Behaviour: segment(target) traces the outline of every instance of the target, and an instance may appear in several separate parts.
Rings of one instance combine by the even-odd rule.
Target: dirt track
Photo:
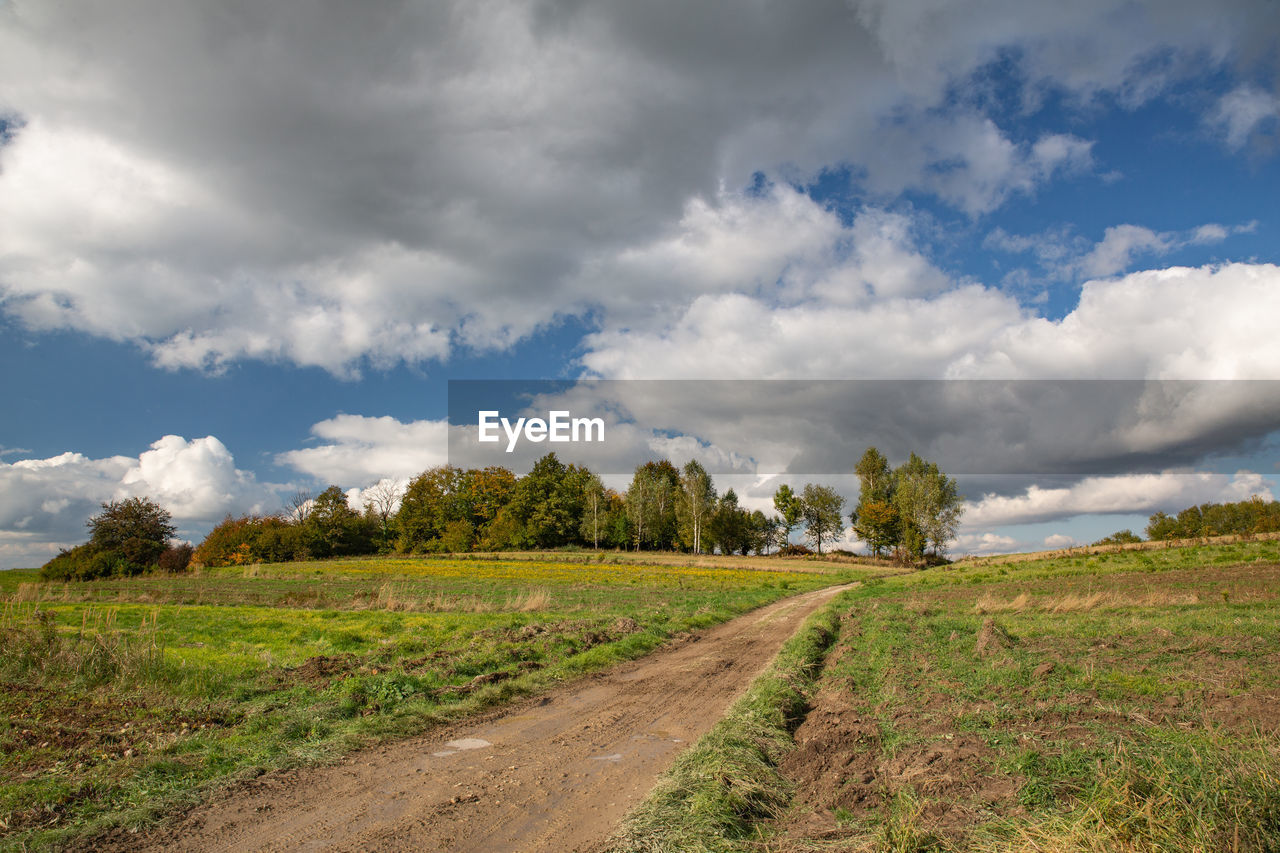
[[[684,747],[706,732],[772,658],[805,618],[842,588],[828,588],[777,602],[634,661],[493,714],[356,754],[336,766],[268,775],[211,803],[145,838],[132,837],[119,849],[166,851],[271,851],[294,850],[369,851],[588,851],[605,839]]]

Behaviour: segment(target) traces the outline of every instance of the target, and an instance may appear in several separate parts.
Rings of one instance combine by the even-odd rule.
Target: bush
[[[67,581],[79,579],[81,574],[81,566],[86,565],[93,554],[94,549],[91,545],[85,544],[69,550],[63,549],[40,569],[40,578],[47,580]]]
[[[816,553],[806,546],[801,544],[788,543],[779,548],[778,552],[778,556],[807,556]]]
[[[1118,545],[1138,543],[1143,541],[1140,537],[1128,529],[1118,531],[1093,543],[1093,546]]]
[[[176,546],[171,546],[161,553],[158,563],[160,569],[165,572],[174,573],[184,572],[188,569],[194,550],[190,543],[183,543]]]

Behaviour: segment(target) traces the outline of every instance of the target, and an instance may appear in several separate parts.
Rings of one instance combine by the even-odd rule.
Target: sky
[[[361,489],[450,461],[450,381],[557,380],[556,394],[580,400],[578,380],[635,380],[618,423],[628,453],[717,460],[747,506],[764,508],[779,482],[827,480],[855,499],[853,437],[895,449],[894,464],[915,446],[952,453],[968,504],[954,553],[1024,550],[1081,543],[1192,503],[1276,496],[1280,301],[1280,16],[1276,2],[882,0],[751,2],[258,2],[0,0],[0,567],[35,566],[86,537],[85,522],[105,501],[144,494],[166,506],[183,536],[196,541],[227,513],[276,512],[295,491],[339,484],[359,504]],[[1046,388],[1107,388],[1094,380],[1144,380],[1129,403],[1085,424],[1036,401]],[[951,407],[889,408],[822,380],[946,380]],[[769,387],[828,413],[862,412],[846,434],[837,420],[783,418]],[[985,380],[1017,380],[1017,406],[979,411]],[[1027,463],[992,465],[963,455],[1001,449]]]

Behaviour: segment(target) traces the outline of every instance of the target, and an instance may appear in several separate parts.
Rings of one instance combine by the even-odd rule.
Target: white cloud
[[[929,118],[877,129],[880,146],[866,154],[870,166],[869,185],[878,192],[893,196],[905,186],[927,191],[973,216],[993,211],[1015,194],[1029,195],[1059,173],[1079,173],[1092,168],[1092,142],[1064,134],[1047,134],[1032,144],[1018,144],[1009,139],[991,119],[963,114],[944,118]]]
[[[1052,549],[1060,549],[1072,547],[1078,543],[1072,536],[1064,534],[1052,534],[1045,537],[1044,542],[1045,546]]]
[[[938,278],[831,249],[833,217],[783,193],[764,206],[722,193],[750,184],[754,173],[801,184],[826,168],[847,166],[876,198],[921,190],[974,215],[1092,164],[1090,142],[1062,132],[1016,140],[974,101],[953,102],[998,57],[1013,63],[1028,105],[1048,88],[1083,102],[1107,92],[1137,104],[1179,78],[1230,62],[1266,31],[1275,10],[1252,0],[1218,5],[1208,17],[1199,3],[1096,0],[1079,4],[884,2],[707,5],[695,11],[632,3],[453,2],[359,14],[339,7],[237,6],[133,0],[109,7],[82,0],[0,6],[0,112],[26,122],[0,150],[0,300],[6,313],[37,329],[69,328],[140,345],[162,366],[217,369],[238,358],[283,361],[352,376],[362,368],[445,359],[457,347],[504,347],[565,315],[601,317],[609,328],[642,326],[695,300],[801,278],[837,297],[870,286],[879,297],[934,293]],[[1229,139],[1258,124],[1239,97],[1222,108]],[[876,251],[870,234],[857,246]]]
[[[1144,253],[1159,255],[1167,253],[1172,247],[1170,237],[1140,226],[1122,225],[1107,228],[1103,240],[1078,263],[1084,275],[1092,277],[1104,277],[1128,269],[1135,254]]]
[[[1010,295],[976,285],[961,286],[927,298],[884,299],[861,305],[835,305],[816,299],[777,307],[761,298],[737,294],[696,297],[668,326],[652,329],[605,328],[587,337],[583,364],[592,374],[613,378],[1069,378],[1274,379],[1280,359],[1280,340],[1272,333],[1270,317],[1280,313],[1280,268],[1269,264],[1233,264],[1220,267],[1174,268],[1133,273],[1118,279],[1085,283],[1077,307],[1059,321],[1031,316]]]
[[[325,444],[289,451],[276,455],[277,464],[286,465],[319,480],[345,486],[368,486],[386,478],[408,479],[431,467],[448,462],[447,422],[443,420],[423,420],[404,423],[390,416],[374,417],[344,414],[316,423],[310,431]]]
[[[1014,538],[992,532],[968,533],[959,535],[948,543],[948,551],[953,555],[985,555],[1007,553],[1017,550],[1019,543]]]
[[[967,505],[964,520],[965,526],[993,526],[1025,523],[1090,514],[1149,514],[1158,510],[1173,511],[1204,502],[1243,501],[1256,494],[1271,500],[1273,483],[1256,472],[1240,471],[1233,475],[1194,471],[1165,471],[1153,474],[1134,474],[1106,477],[1090,477],[1066,487],[1056,488],[1031,485],[1023,494],[1010,496],[988,495]]]
[[[1209,124],[1222,133],[1228,146],[1233,149],[1242,148],[1256,132],[1269,125],[1273,125],[1280,116],[1280,97],[1252,86],[1243,86],[1233,90],[1222,97],[1209,117]]]
[[[257,482],[251,473],[238,470],[228,449],[213,435],[189,441],[168,434],[137,457],[115,456],[95,460],[73,451],[44,459],[24,459],[9,463],[0,462],[0,558],[5,566],[43,564],[61,547],[79,544],[87,539],[86,522],[104,502],[138,496],[148,496],[170,512],[180,532],[205,529],[228,512],[258,512],[275,509],[275,487]]]
[[[1108,227],[1101,241],[1092,244],[1066,227],[1031,235],[1013,235],[998,227],[988,234],[983,243],[984,247],[1011,253],[1033,253],[1051,279],[1068,280],[1080,277],[1106,277],[1121,273],[1131,268],[1138,257],[1160,257],[1189,246],[1203,246],[1221,242],[1234,235],[1255,232],[1257,225],[1256,221],[1228,226],[1216,223],[1207,223],[1185,231],[1157,232],[1143,226],[1124,224]]]

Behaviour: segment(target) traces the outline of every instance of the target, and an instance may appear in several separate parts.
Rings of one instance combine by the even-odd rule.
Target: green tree
[[[900,543],[907,556],[913,559],[922,559],[926,546],[932,546],[935,554],[943,554],[947,542],[954,537],[963,508],[962,499],[957,490],[956,481],[941,472],[936,465],[911,452],[907,461],[893,472],[893,501],[899,515]]]
[[[577,540],[580,525],[585,478],[590,472],[573,465],[565,466],[554,453],[548,453],[537,461],[529,473],[517,481],[510,508],[514,516],[524,528],[525,544],[537,548],[555,548]]]
[[[901,534],[898,512],[893,503],[893,476],[887,458],[874,447],[868,447],[855,467],[855,471],[860,481],[859,502],[849,516],[857,536],[868,544],[873,556],[878,556],[884,551],[898,544]]]
[[[469,520],[459,519],[448,523],[440,540],[440,545],[443,550],[449,553],[464,553],[470,551],[475,541],[475,529]]]
[[[636,551],[646,547],[658,549],[672,548],[677,534],[676,507],[676,496],[680,488],[680,473],[667,459],[645,463],[637,467],[626,495],[627,515]]]
[[[699,462],[692,460],[685,465],[680,478],[675,507],[680,541],[695,554],[702,553],[702,541],[707,519],[715,511],[717,495],[710,476]]]
[[[823,542],[836,538],[843,529],[843,520],[842,511],[845,500],[830,487],[806,483],[801,497],[802,507],[801,515],[806,527],[806,537],[815,544],[817,552],[821,555]]]
[[[91,534],[89,543],[97,551],[109,551],[117,553],[128,563],[140,570],[155,565],[160,555],[168,546],[176,532],[169,512],[147,497],[135,497],[120,501],[112,501],[101,504],[103,512],[86,522]]]
[[[600,542],[606,531],[606,521],[608,510],[608,502],[604,485],[599,476],[589,472],[585,481],[583,491],[583,512],[580,527],[580,534],[585,541],[590,542],[593,548],[598,550]]]
[[[349,506],[346,495],[340,487],[332,484],[317,496],[304,525],[314,545],[315,555],[321,557],[350,555],[372,551],[373,520],[363,517]]]
[[[888,500],[860,501],[858,508],[851,513],[851,519],[856,535],[868,544],[873,556],[879,556],[899,542],[900,534],[899,516],[896,507]]]
[[[789,542],[792,531],[801,523],[803,514],[803,503],[800,497],[795,494],[791,486],[784,484],[778,488],[773,497],[774,506],[780,515],[782,530],[782,539],[780,544],[784,545]]]
[[[719,500],[714,514],[711,519],[708,531],[711,539],[723,554],[747,553],[751,544],[749,524],[750,520],[749,514],[740,508],[736,492],[730,487]]]
[[[889,496],[892,485],[892,472],[887,458],[876,447],[872,446],[867,448],[863,455],[855,467],[855,471],[860,481],[860,500],[884,500]]]
[[[433,542],[441,537],[448,522],[457,518],[459,503],[455,498],[461,485],[463,470],[447,465],[430,468],[411,480],[401,500],[399,510],[396,515],[396,527],[398,531],[397,550],[403,553],[419,553],[431,548]]]

